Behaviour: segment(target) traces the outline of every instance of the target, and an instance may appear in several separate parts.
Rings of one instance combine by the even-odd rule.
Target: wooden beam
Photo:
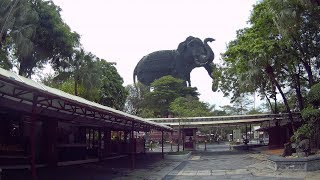
[[[38,95],[35,92],[33,95],[33,102],[31,116],[30,121],[30,133],[31,151],[31,166],[32,180],[37,180],[36,168],[35,156],[35,123],[37,116],[36,112],[37,102]]]
[[[164,159],[164,132],[162,129],[161,133],[162,131],[162,137],[161,141],[162,147],[162,159]]]
[[[130,141],[131,143],[131,168],[132,170],[135,169],[135,158],[134,145],[135,141],[134,143],[134,122],[132,122],[131,135]]]

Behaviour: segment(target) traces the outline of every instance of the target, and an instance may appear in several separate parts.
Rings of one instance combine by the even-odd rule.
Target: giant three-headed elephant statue
[[[215,40],[212,38],[206,38],[203,42],[198,38],[189,36],[185,41],[181,42],[176,50],[163,50],[154,52],[147,55],[142,58],[138,63],[135,68],[133,73],[134,83],[137,75],[138,81],[145,85],[149,86],[153,81],[167,75],[172,75],[173,77],[181,79],[188,82],[188,86],[191,86],[190,78],[190,74],[193,69],[197,67],[204,67],[207,71],[210,77],[213,78],[212,71],[213,73],[213,64],[214,54],[208,43]]]

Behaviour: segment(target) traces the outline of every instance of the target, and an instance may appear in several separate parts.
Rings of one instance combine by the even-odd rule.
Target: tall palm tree
[[[11,29],[14,23],[14,14],[17,9],[16,7],[18,4],[20,0],[10,1],[12,0],[2,0],[1,4],[0,5],[0,42],[0,46],[2,45],[3,39],[4,34],[10,29]]]
[[[31,8],[31,4],[26,0],[2,0],[0,8],[0,48],[3,44],[5,39],[9,36],[12,38],[13,42],[17,48],[20,47],[20,53],[26,54],[29,50],[32,43],[30,39],[33,35],[35,28],[35,24],[38,19],[37,13]]]
[[[74,93],[77,97],[79,94],[79,85],[82,85],[88,89],[97,86],[98,82],[98,78],[96,78],[96,74],[94,66],[94,62],[96,58],[93,54],[85,52],[86,51],[82,48],[78,49],[75,49],[73,55],[65,63],[63,66],[66,68],[60,68],[58,76],[54,79],[63,81],[71,77],[74,81]]]

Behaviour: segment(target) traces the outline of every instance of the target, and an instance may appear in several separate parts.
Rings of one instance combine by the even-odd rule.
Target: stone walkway
[[[193,152],[193,155],[189,159],[179,162],[175,162],[170,166],[166,166],[166,168],[161,170],[160,165],[158,170],[160,170],[158,174],[153,173],[151,169],[147,172],[141,173],[133,172],[127,176],[135,179],[163,179],[165,180],[194,179],[264,179],[320,179],[320,171],[307,172],[287,171],[275,171],[268,166],[267,156],[266,151],[261,151],[257,149],[250,151],[229,151],[225,144],[215,144],[217,145],[212,145],[210,151],[201,151]],[[145,174],[142,177],[141,174]]]
[[[121,180],[159,180],[163,178],[167,173],[171,171],[175,168],[181,164],[181,161],[166,160],[162,160],[158,162],[157,162],[146,168],[142,169],[136,169],[133,171],[128,171],[126,174],[119,177],[114,178],[114,179]]]
[[[303,179],[320,180],[320,170],[311,172],[283,171],[274,171],[268,167],[267,155],[262,151],[258,150],[248,151],[232,151],[225,148],[225,144],[219,145],[213,145],[211,151],[195,151],[189,159],[183,160],[171,160],[161,159],[161,154],[157,153],[149,153],[146,155],[137,156],[136,161],[136,169],[130,171],[130,157],[124,158],[75,166],[60,167],[56,169],[38,169],[39,180],[68,180],[72,179],[83,180],[107,180],[111,179],[122,180],[183,180],[194,179],[198,180],[205,179],[271,179]],[[30,179],[30,171],[10,171],[1,173],[3,176],[1,180],[7,180]]]

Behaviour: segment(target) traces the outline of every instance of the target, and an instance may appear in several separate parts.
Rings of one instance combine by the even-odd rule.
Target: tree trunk
[[[309,88],[311,88],[312,85],[314,85],[313,73],[312,72],[311,67],[307,62],[303,60],[302,63],[304,66],[307,73],[308,77]]]
[[[284,92],[283,92],[281,87],[279,83],[276,79],[273,71],[273,69],[270,65],[265,68],[265,72],[266,72],[270,79],[275,85],[280,93],[283,99],[286,109],[287,113],[288,113],[289,119],[291,123],[291,127],[293,132],[295,132],[295,130],[293,118],[290,108],[289,104],[286,97],[285,96]]]
[[[19,75],[23,76],[27,78],[31,78],[31,76],[33,73],[33,68],[36,67],[36,62],[34,60],[32,55],[26,55],[28,56],[24,56],[18,57],[18,62],[20,62],[19,67],[20,65],[19,70]]]
[[[4,41],[3,34],[4,33],[0,33],[0,49],[2,49],[2,42]]]
[[[307,72],[308,78],[309,87],[310,89],[313,84],[314,86],[314,82],[312,70],[310,64],[309,64],[307,59],[308,59],[307,55],[306,54],[308,53],[306,53],[301,45],[297,39],[293,36],[290,37],[294,40],[294,44],[298,49],[302,55],[301,60],[302,63],[304,67]]]
[[[21,76],[26,77],[27,73],[26,66],[24,62],[26,62],[22,60],[20,63],[19,72],[17,73]]]
[[[273,108],[270,100],[266,93],[264,92],[266,98],[271,110],[271,113],[275,114],[275,110]]]
[[[294,85],[295,89],[298,103],[299,110],[302,111],[304,109],[303,98],[301,92],[301,85],[300,81],[299,74],[295,74],[293,75]]]

